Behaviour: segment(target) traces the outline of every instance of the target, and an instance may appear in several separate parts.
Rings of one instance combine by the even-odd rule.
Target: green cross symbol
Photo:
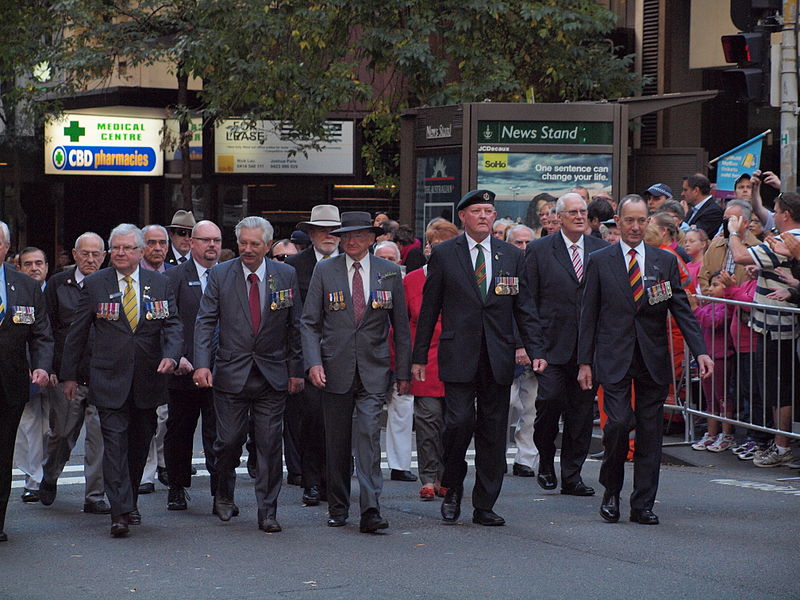
[[[63,163],[64,157],[63,153],[59,150],[56,152],[55,159],[55,163],[58,167],[59,166]]]
[[[70,121],[69,127],[64,127],[64,135],[67,135],[69,137],[71,142],[78,142],[81,137],[85,135],[85,128],[81,127],[80,126],[78,121]]]

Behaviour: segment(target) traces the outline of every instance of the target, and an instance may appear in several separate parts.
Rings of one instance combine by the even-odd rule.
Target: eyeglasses
[[[84,250],[80,250],[76,252],[79,256],[85,259],[90,257],[95,259],[99,259],[106,253],[98,251],[91,252]]]
[[[121,252],[126,254],[130,253],[138,249],[138,246],[111,246],[110,249],[112,253],[119,253]]]
[[[217,238],[197,237],[193,237],[192,239],[202,243],[209,244],[213,243],[214,244],[221,244],[221,238]]]
[[[565,213],[571,217],[577,217],[578,215],[582,216],[586,216],[588,213],[587,209],[574,209],[570,210],[566,210],[561,212]]]
[[[292,256],[289,254],[280,254],[278,255],[274,255],[272,258],[278,261],[283,262],[290,256]]]
[[[173,234],[178,236],[179,237],[187,237],[191,235],[191,230],[187,229],[174,228],[171,230]]]

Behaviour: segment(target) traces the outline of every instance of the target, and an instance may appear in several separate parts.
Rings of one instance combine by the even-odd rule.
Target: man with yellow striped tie
[[[29,398],[30,383],[43,387],[47,385],[52,367],[53,341],[49,318],[46,312],[44,298],[38,282],[6,265],[4,261],[10,246],[11,238],[8,225],[0,220],[0,543],[8,540],[4,531],[5,515],[11,487],[12,473],[12,461],[16,432],[25,405]]]
[[[77,314],[65,342],[62,375],[65,396],[72,401],[77,389],[77,368],[88,343],[91,347],[89,386],[89,402],[98,407],[104,443],[103,470],[107,495],[111,506],[111,536],[126,537],[130,526],[142,521],[137,506],[137,490],[146,460],[150,441],[156,429],[156,414],[153,409],[167,400],[167,375],[173,372],[182,354],[183,342],[182,324],[178,316],[175,298],[167,279],[159,273],[139,268],[144,242],[142,231],[132,224],[121,224],[112,230],[109,240],[111,266],[85,278]],[[93,324],[94,336],[89,336]]]
[[[700,377],[708,377],[714,368],[681,284],[676,257],[670,253],[645,244],[643,240],[648,221],[647,201],[634,193],[621,198],[615,218],[621,237],[620,242],[592,253],[586,267],[586,280],[580,320],[577,361],[579,365],[578,380],[584,391],[599,383],[604,389],[604,406],[608,419],[603,432],[604,456],[599,479],[605,490],[599,513],[605,521],[614,522],[620,519],[619,501],[631,428],[636,428],[636,449],[633,492],[630,498],[630,520],[642,524],[657,525],[660,519],[652,512],[658,485],[663,427],[663,405],[672,376],[667,329],[668,311],[676,320],[688,346],[698,361]],[[631,404],[631,384],[635,386],[635,408]]]

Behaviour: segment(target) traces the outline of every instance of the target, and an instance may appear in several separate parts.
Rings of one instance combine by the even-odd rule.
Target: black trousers
[[[11,404],[6,396],[2,385],[0,385],[0,531],[4,530],[5,517],[10,494],[12,479],[13,457],[16,435],[25,403],[19,403]]]
[[[286,468],[289,475],[298,475],[302,474],[301,450],[301,436],[303,401],[303,393],[288,395],[284,416],[283,443],[283,452]]]
[[[578,365],[574,358],[569,363],[561,365],[549,364],[543,373],[537,374],[538,388],[534,426],[533,440],[540,454],[540,470],[554,473],[555,441],[559,431],[559,422],[563,415],[564,423],[561,445],[561,471],[562,487],[571,487],[581,482],[581,470],[589,451],[593,424],[593,404],[595,389],[583,391],[577,381]]]
[[[135,405],[131,390],[123,406],[115,409],[97,406],[104,441],[103,474],[106,492],[111,508],[112,519],[137,509],[138,487],[147,459],[150,443],[156,429],[156,412],[153,407],[139,408]]]
[[[485,340],[482,345],[478,371],[473,381],[466,383],[445,382],[445,405],[444,424],[442,436],[444,471],[441,485],[448,488],[461,488],[467,472],[466,453],[474,434],[476,458],[476,480],[472,496],[473,509],[491,510],[499,496],[506,467],[506,444],[510,395],[510,385],[500,385],[495,382],[489,360]]]
[[[210,486],[211,496],[215,495],[217,483],[216,461],[213,447],[216,436],[216,417],[213,404],[213,391],[209,389],[169,389],[168,416],[164,441],[164,459],[170,482],[170,486],[191,487],[191,474],[194,434],[199,419],[202,414],[202,441],[205,458],[205,465],[210,475]]]
[[[637,346],[632,363],[625,377],[620,381],[612,384],[602,383],[604,391],[604,409],[608,418],[603,431],[604,457],[600,472],[599,480],[609,493],[619,494],[624,482],[624,468],[629,447],[629,434],[632,429],[636,429],[633,491],[630,498],[630,509],[653,509],[658,487],[663,435],[663,406],[669,386],[653,381]],[[635,385],[635,409],[631,407],[631,382]]]
[[[304,390],[301,396],[301,417],[299,443],[301,463],[302,483],[303,487],[318,486],[322,488],[326,488],[326,451],[325,420],[323,414],[323,391],[313,385],[310,380],[306,380]]]

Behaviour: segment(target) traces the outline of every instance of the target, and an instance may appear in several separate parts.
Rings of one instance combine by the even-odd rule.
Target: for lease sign
[[[162,132],[164,121],[160,119],[76,114],[63,114],[60,119],[50,121],[45,128],[45,174],[90,175],[162,176],[163,172]]]

